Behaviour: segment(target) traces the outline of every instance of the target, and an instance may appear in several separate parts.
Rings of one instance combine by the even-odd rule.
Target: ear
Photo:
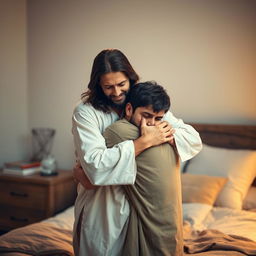
[[[133,112],[133,108],[131,104],[129,103],[127,103],[125,109],[125,115],[129,122],[130,118],[131,119]]]

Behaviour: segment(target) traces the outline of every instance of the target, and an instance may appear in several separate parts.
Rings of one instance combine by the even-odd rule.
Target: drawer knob
[[[28,222],[28,219],[26,218],[19,218],[12,216],[10,216],[10,219],[13,221],[26,222]]]
[[[28,194],[26,193],[12,192],[10,192],[10,195],[13,196],[24,197],[28,197]]]

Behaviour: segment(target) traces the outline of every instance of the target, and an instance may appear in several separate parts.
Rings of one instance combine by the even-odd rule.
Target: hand
[[[165,121],[161,122],[166,124],[165,128],[167,128],[168,126],[171,135],[169,137],[170,140],[168,142],[170,145],[175,146],[174,136],[175,130],[167,121]]]
[[[82,168],[80,164],[78,162],[73,169],[73,173],[74,179],[77,183],[81,183],[82,186],[85,187],[86,190],[96,189],[97,187],[98,186],[93,185],[85,174],[85,173]]]
[[[154,126],[148,126],[146,123],[146,122],[145,118],[142,118],[141,125],[141,136],[143,136],[147,139],[150,146],[154,146],[162,144],[166,142],[171,143],[169,144],[174,143],[174,139],[173,134],[175,131],[168,122],[164,121]]]
[[[172,134],[171,139],[171,140],[167,142],[171,145],[171,146],[176,147],[175,140],[174,141],[174,137]]]
[[[176,147],[175,141],[174,138],[175,129],[173,128],[172,127],[169,123],[168,125],[170,126],[171,137],[170,135],[170,141],[167,142],[171,145],[171,146]]]

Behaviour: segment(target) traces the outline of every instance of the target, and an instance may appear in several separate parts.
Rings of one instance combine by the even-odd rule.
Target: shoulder
[[[173,113],[169,110],[165,113],[164,117],[165,121],[167,119],[173,119],[174,117]]]
[[[104,115],[104,112],[96,109],[89,103],[79,102],[75,107],[73,113],[74,117],[75,116],[92,117]]]
[[[117,121],[108,127],[105,132],[105,135],[110,135],[108,134],[116,135],[121,138],[125,140],[136,139],[139,135],[139,128],[129,122],[125,119],[122,119]]]
[[[91,104],[82,102],[81,100],[75,107],[73,112],[74,114],[77,113],[86,112],[84,113],[89,112],[87,113],[97,111]]]
[[[110,125],[107,129],[110,130],[118,132],[124,130],[124,129],[127,130],[132,130],[136,131],[138,128],[125,119],[124,118],[117,121]]]

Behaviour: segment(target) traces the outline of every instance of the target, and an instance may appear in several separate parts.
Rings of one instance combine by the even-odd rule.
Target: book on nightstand
[[[41,171],[41,163],[39,162],[29,162],[21,161],[17,161],[15,162],[9,162],[5,163],[3,170],[3,173],[8,174],[12,174],[17,175],[24,176],[36,173]]]

